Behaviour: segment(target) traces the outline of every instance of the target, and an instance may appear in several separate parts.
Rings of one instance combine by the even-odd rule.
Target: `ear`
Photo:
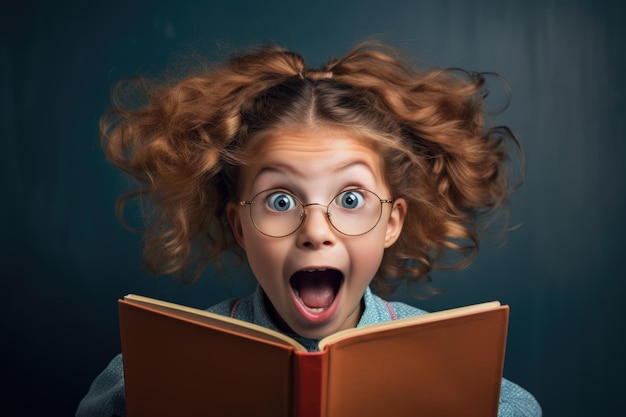
[[[399,198],[394,201],[387,225],[385,237],[384,247],[388,248],[394,244],[398,239],[402,230],[407,211],[407,204],[405,200],[401,198]]]
[[[245,252],[245,240],[243,234],[243,230],[239,213],[239,206],[232,202],[229,202],[226,207],[227,218],[230,225],[234,237],[237,242],[242,248]]]

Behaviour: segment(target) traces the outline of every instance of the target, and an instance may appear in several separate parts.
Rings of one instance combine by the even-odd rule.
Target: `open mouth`
[[[335,300],[343,281],[343,275],[341,271],[329,268],[322,268],[318,269],[302,270],[295,273],[289,280],[298,301],[311,312],[316,313],[322,312],[331,306]]]

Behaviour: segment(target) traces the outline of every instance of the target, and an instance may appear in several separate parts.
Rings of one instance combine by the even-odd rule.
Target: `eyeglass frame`
[[[283,238],[291,235],[297,232],[304,223],[306,219],[307,213],[306,208],[310,206],[318,206],[326,208],[325,215],[328,222],[336,231],[346,236],[361,236],[367,234],[379,224],[383,211],[383,204],[393,204],[396,199],[382,199],[373,191],[363,188],[353,188],[342,191],[333,196],[327,205],[324,205],[320,203],[310,203],[306,204],[296,195],[289,191],[279,188],[270,188],[259,192],[253,196],[251,200],[239,200],[239,206],[250,206],[250,218],[256,230],[266,236],[274,238]],[[255,221],[252,212],[252,205],[257,197],[264,193],[275,190],[277,192],[282,191],[291,196],[302,206],[302,212],[299,214],[300,222],[296,228],[291,232],[287,234],[278,236],[271,235],[261,230]],[[380,202],[380,212],[377,220],[371,228],[364,232],[356,234],[349,234],[342,231],[332,222],[329,210],[330,205],[336,198],[342,194],[351,191],[365,191],[374,195]]]

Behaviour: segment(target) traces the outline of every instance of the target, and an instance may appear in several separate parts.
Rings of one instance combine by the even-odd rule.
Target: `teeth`
[[[328,269],[326,268],[322,268],[318,269],[305,269],[304,272],[312,272],[321,271],[325,271]]]

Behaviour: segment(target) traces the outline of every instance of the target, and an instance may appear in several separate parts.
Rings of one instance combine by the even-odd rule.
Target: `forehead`
[[[348,130],[336,128],[309,128],[301,130],[291,129],[284,129],[271,131],[253,139],[252,144],[247,150],[248,165],[244,170],[244,174],[251,175],[258,175],[259,171],[270,170],[274,167],[278,170],[285,169],[291,171],[311,170],[316,171],[320,169],[334,171],[360,166],[370,170],[374,176],[384,179],[384,162],[378,145],[372,140],[355,134]]]

